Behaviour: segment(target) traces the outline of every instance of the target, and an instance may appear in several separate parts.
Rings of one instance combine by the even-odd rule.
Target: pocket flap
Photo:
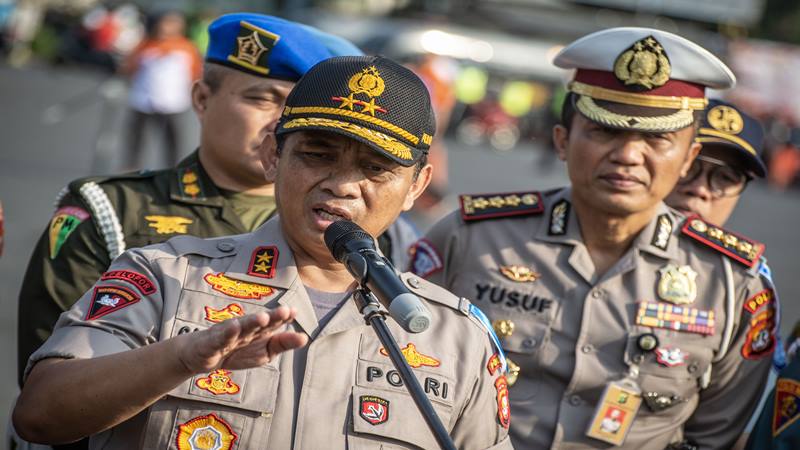
[[[353,431],[357,434],[370,435],[363,437],[371,439],[374,437],[399,441],[424,449],[439,448],[438,443],[410,395],[405,393],[375,389],[369,389],[354,385],[352,396],[352,412],[351,421],[353,425]],[[439,403],[433,403],[433,407],[445,427],[449,430],[452,414],[452,409]]]
[[[278,370],[269,365],[245,370],[230,371],[221,369],[204,374],[196,375],[171,391],[168,395],[173,397],[209,403],[219,404],[261,413],[274,412],[279,374]]]

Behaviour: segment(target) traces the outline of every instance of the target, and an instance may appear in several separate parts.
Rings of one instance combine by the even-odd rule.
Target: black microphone
[[[410,292],[396,273],[391,263],[376,251],[374,238],[355,223],[348,221],[335,221],[327,228],[324,234],[325,243],[336,260],[342,263],[360,284],[367,287],[387,308],[392,318],[396,321],[408,332],[418,333],[426,330],[432,321],[430,313],[418,297]]]

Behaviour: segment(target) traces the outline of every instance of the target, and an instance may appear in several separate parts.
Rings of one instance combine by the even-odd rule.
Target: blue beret
[[[297,81],[301,77],[315,64],[333,56],[361,54],[360,50],[346,40],[323,32],[312,27],[271,16],[251,13],[236,13],[221,16],[211,23],[208,29],[209,35],[209,44],[206,57],[207,61],[224,65],[257,76],[293,81]]]
[[[722,146],[736,152],[745,162],[747,166],[755,175],[763,178],[766,174],[766,167],[761,157],[763,150],[764,131],[760,123],[755,119],[748,115],[732,104],[719,100],[711,99],[703,117],[696,140],[704,145],[715,145]]]

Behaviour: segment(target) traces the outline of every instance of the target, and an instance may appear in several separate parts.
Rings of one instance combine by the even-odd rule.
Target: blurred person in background
[[[765,178],[767,171],[761,156],[763,152],[764,130],[759,122],[732,104],[718,100],[710,100],[698,130],[696,141],[702,144],[701,152],[693,162],[686,176],[681,178],[672,192],[665,200],[666,204],[682,212],[687,216],[696,215],[709,222],[722,226],[727,222],[748,183],[755,178]]]
[[[148,125],[162,135],[168,164],[173,166],[177,161],[180,146],[178,118],[192,107],[191,87],[193,82],[201,76],[202,64],[198,51],[192,42],[184,36],[185,22],[183,15],[175,10],[156,14],[149,18],[147,35],[126,59],[121,68],[121,72],[131,79],[129,98],[131,114],[127,151],[126,168],[131,170],[138,167],[145,130]]]

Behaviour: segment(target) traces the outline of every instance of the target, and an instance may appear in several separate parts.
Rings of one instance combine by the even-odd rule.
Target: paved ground
[[[102,86],[103,77],[84,71],[66,70],[52,71],[31,69],[20,71],[0,66],[0,179],[0,201],[4,203],[6,219],[6,246],[0,262],[0,305],[5,314],[0,315],[0,342],[3,361],[0,365],[0,379],[6,380],[0,389],[0,430],[6,421],[11,402],[16,394],[16,315],[19,287],[32,247],[42,232],[53,210],[52,202],[59,189],[72,179],[92,173],[105,173],[119,169],[119,146],[125,118],[124,102],[109,103],[100,100],[100,92],[109,90],[109,85]],[[795,300],[800,294],[800,277],[796,276],[800,243],[797,238],[800,215],[800,194],[778,194],[757,183],[748,190],[729,226],[747,236],[756,236],[765,242],[784,305],[784,333],[800,315],[800,306]],[[535,188],[540,189],[562,185],[566,180],[561,163],[544,164],[539,154],[532,148],[501,154],[481,148],[464,148],[450,152],[450,177],[452,192],[485,192]],[[184,121],[186,141],[182,153],[188,153],[196,144],[197,125],[192,116],[187,114]],[[156,168],[165,165],[156,150],[145,154],[146,166]],[[60,112],[49,107],[67,101],[67,108]],[[448,198],[448,205],[455,207],[454,198]]]

